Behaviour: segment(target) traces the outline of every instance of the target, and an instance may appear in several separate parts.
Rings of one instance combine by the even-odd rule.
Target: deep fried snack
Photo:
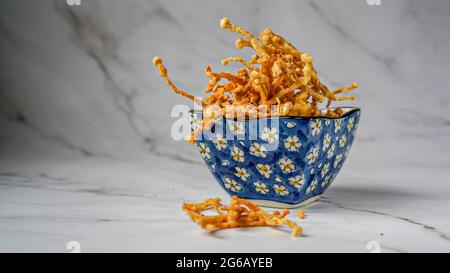
[[[181,90],[176,87],[168,76],[167,71],[167,70],[162,63],[162,59],[157,56],[153,58],[152,62],[158,69],[160,73],[160,76],[164,78],[171,89],[176,93],[193,101],[193,102],[197,102],[196,98],[192,95],[186,92]],[[203,106],[202,102],[201,105]]]
[[[274,33],[268,28],[264,29],[258,37],[254,37],[251,33],[239,26],[231,24],[230,19],[225,17],[220,22],[220,27],[241,35],[234,43],[239,50],[246,47],[252,48],[256,52],[249,61],[239,57],[230,57],[222,60],[222,65],[226,66],[231,62],[241,63],[244,67],[238,70],[235,75],[229,72],[214,73],[209,65],[205,69],[206,76],[210,79],[204,91],[209,94],[204,100],[197,99],[188,93],[178,89],[170,79],[160,57],[155,57],[152,62],[159,70],[161,75],[173,91],[203,106],[204,115],[202,124],[199,129],[193,132],[188,142],[193,143],[197,134],[203,129],[210,127],[215,120],[222,117],[233,118],[239,117],[248,119],[281,116],[289,116],[312,117],[316,116],[339,117],[343,112],[341,108],[329,109],[323,114],[318,105],[325,102],[328,109],[333,101],[352,100],[356,97],[351,96],[337,97],[336,95],[348,92],[358,87],[357,83],[330,91],[319,79],[316,71],[312,63],[313,59],[311,55],[300,51],[282,37]],[[222,79],[228,81],[223,84]]]
[[[197,204],[184,203],[182,208],[189,216],[192,220],[203,228],[210,231],[229,228],[267,226],[274,227],[280,225],[287,225],[292,231],[292,236],[300,236],[302,233],[302,229],[294,222],[286,218],[290,211],[286,209],[283,212],[275,211],[271,214],[263,210],[250,201],[233,196],[228,207],[222,204],[220,198],[214,198],[206,199],[204,202]],[[214,209],[217,213],[217,215],[205,215],[200,212],[210,209]]]
[[[296,215],[296,218],[299,219],[305,219],[305,212],[304,210],[300,210]]]

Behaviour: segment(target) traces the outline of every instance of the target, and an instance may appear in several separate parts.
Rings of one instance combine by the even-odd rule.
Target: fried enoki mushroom
[[[311,55],[298,50],[291,44],[268,28],[264,29],[257,38],[240,26],[232,25],[229,18],[223,18],[220,22],[220,27],[243,36],[236,40],[235,44],[238,49],[247,47],[251,48],[256,52],[249,61],[239,57],[230,57],[222,60],[221,64],[225,66],[234,61],[244,66],[234,74],[227,72],[214,73],[209,65],[205,69],[206,76],[210,79],[204,91],[209,94],[204,100],[198,99],[192,95],[177,88],[170,79],[160,57],[155,57],[152,62],[159,70],[161,75],[173,91],[195,102],[203,107],[204,114],[202,125],[192,134],[189,142],[193,143],[196,135],[203,129],[210,127],[214,120],[222,117],[258,118],[281,116],[289,116],[312,117],[323,115],[319,108],[320,104],[325,103],[328,109],[333,101],[353,100],[355,96],[336,96],[340,94],[346,93],[358,87],[358,83],[353,83],[349,86],[330,91],[319,79],[316,71],[312,63],[313,59]],[[331,117],[339,117],[344,111],[340,108],[326,110],[324,116]]]
[[[204,202],[197,204],[184,203],[182,208],[189,216],[192,220],[206,230],[211,231],[222,229],[244,227],[257,227],[266,226],[273,227],[281,225],[287,225],[292,231],[292,236],[300,236],[302,233],[302,229],[294,222],[286,218],[290,211],[286,209],[281,212],[275,211],[271,214],[265,211],[250,201],[233,196],[231,199],[229,206],[222,205],[220,198],[212,198],[204,200]],[[213,209],[217,212],[217,215],[205,215],[200,212]]]
[[[304,210],[300,210],[296,215],[296,218],[299,219],[305,219],[305,212]]]

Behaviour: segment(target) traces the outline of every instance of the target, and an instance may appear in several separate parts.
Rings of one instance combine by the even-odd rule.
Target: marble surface
[[[366,245],[372,241],[378,242],[383,252],[450,251],[450,81],[448,77],[450,54],[450,3],[444,0],[424,1],[413,0],[383,1],[381,6],[370,6],[364,1],[288,1],[281,7],[274,1],[137,1],[82,0],[82,5],[69,7],[62,1],[5,1],[0,2],[0,217],[0,251],[67,252],[67,242],[79,241],[82,251],[215,252],[229,251],[244,252],[369,252]],[[220,58],[239,54],[232,46],[235,36],[220,29],[217,22],[223,15],[257,33],[267,25],[313,56],[321,78],[333,88],[358,80],[362,84],[354,104],[363,108],[358,134],[347,161],[334,183],[321,200],[306,209],[308,217],[300,222],[306,234],[300,238],[290,238],[288,230],[265,228],[228,230],[212,233],[202,231],[188,220],[180,208],[183,201],[196,201],[213,196],[228,198],[211,176],[193,147],[170,138],[170,128],[174,119],[169,115],[173,105],[187,102],[170,93],[151,65],[152,55],[162,55],[172,75],[179,86],[199,95],[207,81],[202,73],[205,64],[211,63],[218,70]]]

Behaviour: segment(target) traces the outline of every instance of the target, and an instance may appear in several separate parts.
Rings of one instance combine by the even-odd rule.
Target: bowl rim
[[[361,112],[361,108],[359,107],[344,106],[342,107],[336,107],[319,110],[322,112],[329,110],[334,110],[338,108],[340,108],[347,112],[344,113],[344,114],[338,117],[328,117],[323,115],[319,116],[311,117],[293,116],[271,117],[260,118],[252,119],[226,118],[222,119],[228,120],[241,121],[260,120],[269,119],[267,120],[278,118],[278,119],[289,120],[304,120],[325,119],[329,119],[336,120],[345,118],[357,112]],[[193,113],[200,113],[204,114],[202,110],[196,110],[192,109],[188,112]]]

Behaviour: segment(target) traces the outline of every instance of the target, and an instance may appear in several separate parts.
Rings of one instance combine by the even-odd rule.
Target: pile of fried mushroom
[[[239,57],[230,57],[222,60],[222,64],[226,66],[231,62],[237,62],[243,65],[235,74],[228,72],[213,72],[208,64],[205,70],[206,76],[210,79],[204,91],[210,95],[203,100],[177,88],[168,76],[167,71],[160,57],[154,57],[153,64],[158,68],[161,75],[173,91],[195,102],[203,107],[203,119],[201,127],[193,132],[188,142],[194,143],[196,135],[204,129],[209,129],[216,120],[223,117],[230,118],[260,118],[282,116],[315,117],[323,115],[318,106],[322,103],[326,103],[326,117],[339,117],[343,112],[342,108],[328,109],[333,101],[353,100],[355,96],[336,96],[350,91],[358,87],[357,83],[330,91],[325,85],[321,83],[312,63],[312,56],[298,50],[281,36],[274,33],[268,28],[264,29],[257,38],[240,26],[232,25],[229,18],[223,18],[220,22],[220,27],[243,36],[236,40],[235,44],[238,49],[249,47],[256,52],[249,61]]]
[[[206,199],[203,203],[195,204],[187,203],[183,204],[183,209],[189,216],[192,220],[206,230],[211,231],[222,229],[244,227],[260,227],[264,226],[275,227],[281,225],[286,225],[291,229],[291,233],[294,237],[302,235],[302,229],[294,222],[286,218],[290,211],[286,209],[283,212],[275,211],[271,214],[263,210],[250,201],[233,196],[231,199],[229,206],[222,205],[220,198],[212,198]],[[200,212],[210,209],[214,209],[217,213],[217,215],[205,215]],[[301,211],[302,215],[304,215],[304,211]]]

